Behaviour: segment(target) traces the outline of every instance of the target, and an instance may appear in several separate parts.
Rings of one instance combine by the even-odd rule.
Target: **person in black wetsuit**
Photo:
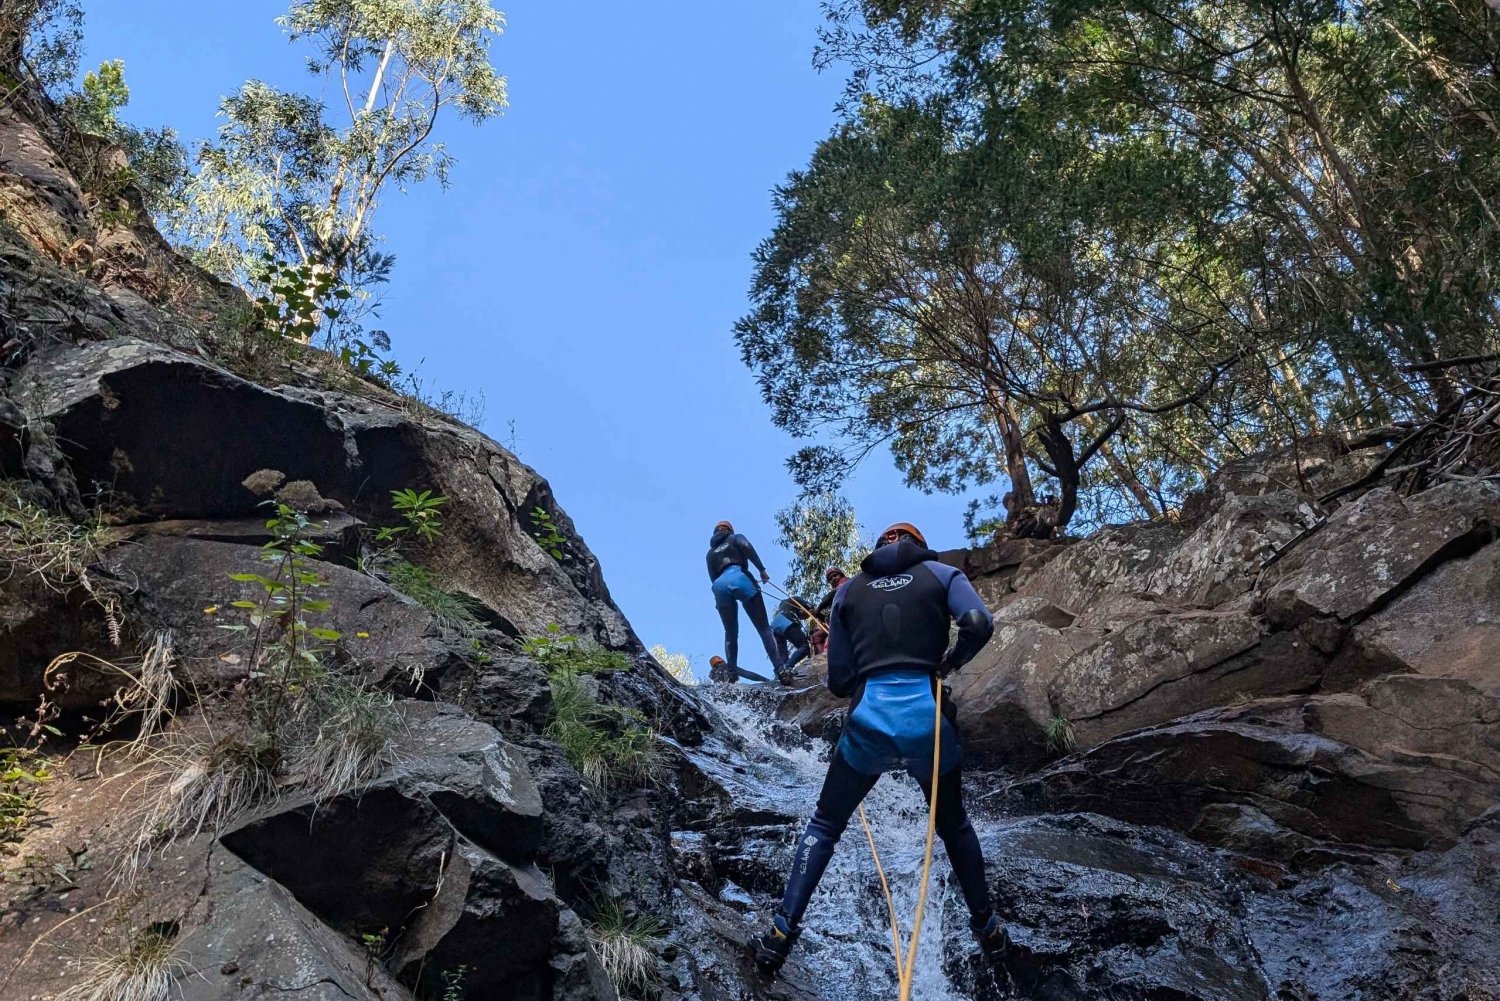
[[[938,561],[915,526],[900,522],[883,532],[878,547],[862,562],[862,572],[837,589],[829,617],[828,687],[837,696],[854,698],[812,817],[797,845],[784,895],[768,932],[751,943],[756,964],[769,975],[779,971],[800,933],[800,921],[849,819],[883,772],[901,768],[913,776],[930,802],[936,690],[939,680],[972,659],[993,635],[993,619],[964,574]],[[1007,933],[993,911],[980,844],[963,807],[959,738],[946,713],[941,725],[936,825],[970,914],[971,929],[984,954],[993,962],[1000,962],[1008,945]],[[958,621],[958,638],[948,650],[949,623]]]
[[[736,534],[728,521],[720,521],[715,526],[707,556],[707,568],[715,601],[725,632],[725,657],[728,668],[737,676],[764,681],[769,679],[740,670],[738,664],[738,605],[742,605],[761,639],[774,671],[779,675],[782,669],[782,660],[772,633],[761,591],[749,574],[751,564],[758,570],[761,583],[769,583],[769,576],[753,546],[745,536]]]
[[[810,653],[810,641],[803,625],[804,618],[809,614],[810,604],[804,599],[789,597],[778,604],[771,620],[771,627],[783,665],[776,675],[783,685],[791,685],[795,680],[793,673],[795,666]]]
[[[842,584],[849,579],[843,569],[837,566],[830,566],[825,571],[825,580],[830,589],[819,602],[814,611],[819,620],[826,624],[830,616],[833,602],[838,591]]]

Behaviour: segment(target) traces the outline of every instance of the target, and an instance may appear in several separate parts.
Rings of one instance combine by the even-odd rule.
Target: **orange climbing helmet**
[[[927,544],[925,538],[919,529],[910,523],[900,522],[891,525],[880,534],[879,539],[880,543],[886,543],[898,541],[899,534],[909,534],[921,545],[925,547]]]
[[[732,533],[734,530],[732,524],[727,520],[719,520],[714,527],[714,533],[717,533],[721,528]]]

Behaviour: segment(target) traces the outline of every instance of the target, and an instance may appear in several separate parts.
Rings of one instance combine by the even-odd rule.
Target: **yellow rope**
[[[871,827],[862,803],[857,810],[866,835],[887,905],[893,939],[893,957],[899,974],[902,964],[902,952],[899,929],[899,921],[894,902],[887,879],[883,870]]]

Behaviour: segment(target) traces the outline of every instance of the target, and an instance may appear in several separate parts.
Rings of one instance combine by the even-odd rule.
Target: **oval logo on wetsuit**
[[[913,576],[909,574],[899,574],[875,579],[869,582],[868,586],[883,591],[892,591],[902,589],[913,581]]]

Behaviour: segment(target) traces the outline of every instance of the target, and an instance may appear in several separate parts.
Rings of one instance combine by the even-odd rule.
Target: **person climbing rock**
[[[768,620],[766,608],[760,589],[748,573],[752,564],[758,572],[762,583],[769,583],[769,575],[750,541],[745,536],[735,533],[730,522],[721,520],[715,525],[707,555],[707,565],[716,607],[723,624],[725,635],[725,657],[728,667],[741,676],[746,676],[738,668],[738,642],[739,626],[737,605],[742,605],[761,639],[774,671],[779,674],[782,668],[782,660]],[[769,679],[753,675],[763,681]]]
[[[825,569],[825,579],[830,589],[820,601],[814,610],[815,620],[810,639],[811,649],[814,654],[822,655],[826,653],[828,633],[824,627],[830,614],[832,604],[839,587],[849,578],[842,568],[837,566],[831,566]]]
[[[830,589],[819,602],[814,611],[818,619],[826,623],[829,617],[834,600],[840,586],[849,579],[843,568],[836,566],[829,566],[825,571],[825,580]]]
[[[828,687],[835,695],[852,698],[848,719],[831,761],[813,816],[797,845],[784,895],[769,932],[751,942],[755,962],[768,975],[778,972],[799,936],[801,919],[850,817],[883,773],[901,767],[914,777],[930,803],[936,686],[977,654],[993,634],[993,618],[963,573],[938,561],[919,530],[909,523],[897,523],[881,534],[877,547],[862,563],[862,572],[836,589],[829,616]],[[942,722],[936,826],[970,914],[971,929],[985,957],[998,964],[1008,945],[1008,936],[992,907],[981,847],[964,808],[958,733],[946,716]],[[959,636],[948,650],[949,621],[957,620]]]
[[[711,682],[722,684],[736,684],[741,679],[749,680],[764,683],[770,683],[771,679],[743,668],[731,668],[722,656],[713,655],[709,659],[710,670],[709,674]]]
[[[777,672],[777,678],[782,684],[790,686],[796,681],[793,672],[796,665],[810,654],[811,643],[803,624],[811,605],[804,599],[789,596],[776,607],[771,623],[771,627],[783,665]]]

